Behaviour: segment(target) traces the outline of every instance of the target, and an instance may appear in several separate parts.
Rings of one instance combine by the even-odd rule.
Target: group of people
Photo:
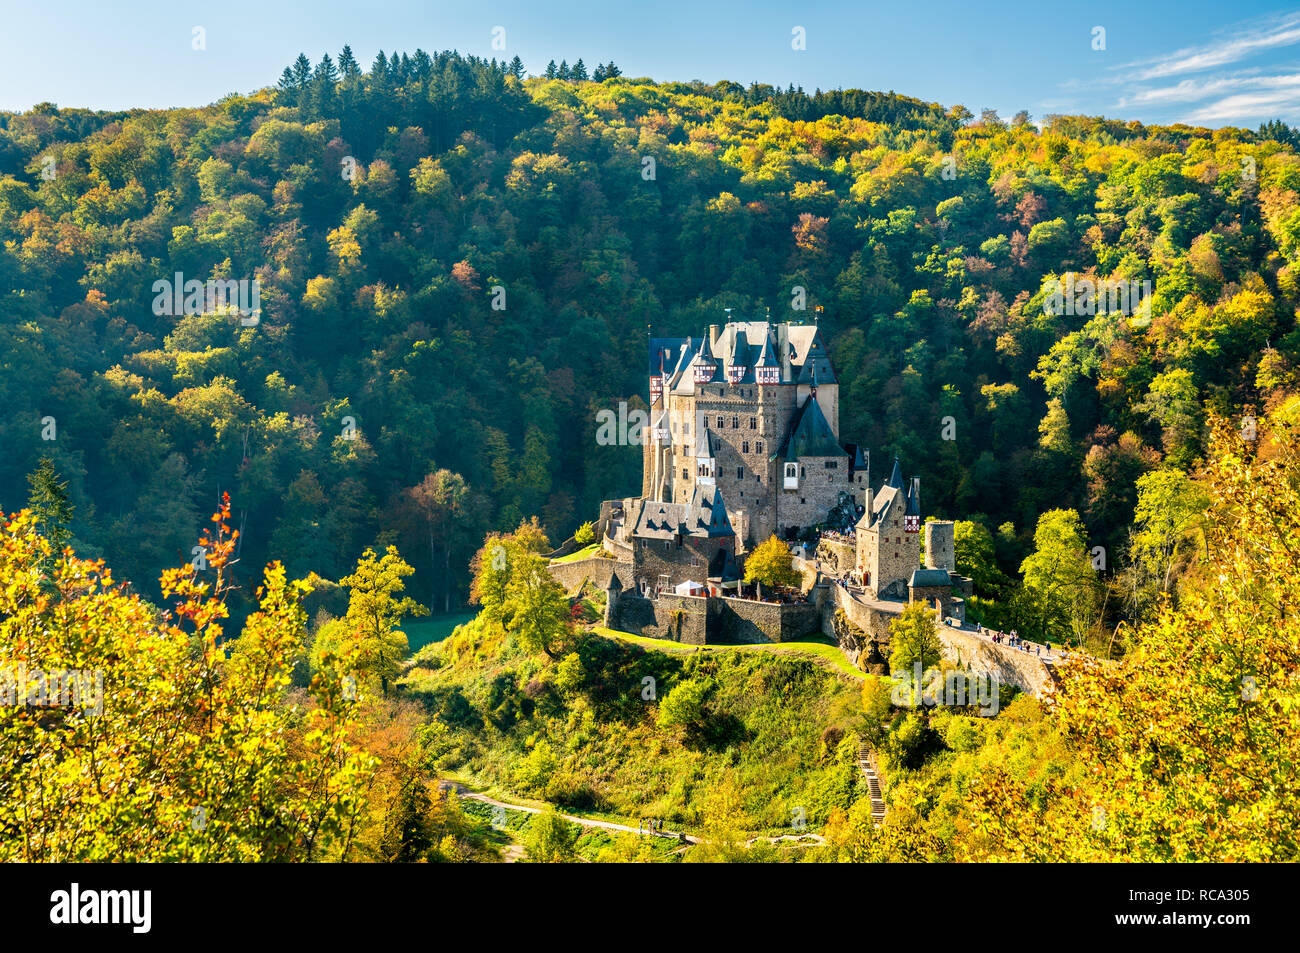
[[[1016,648],[1026,652],[1033,651],[1038,655],[1042,654],[1044,646],[1029,642],[1019,637],[1017,630],[1013,629],[1009,632],[1003,632],[987,628],[979,623],[978,628],[978,634],[989,638],[996,644],[1004,644],[1012,648]],[[1047,650],[1050,655],[1050,647]]]
[[[651,818],[650,820],[638,820],[638,833],[663,833],[663,818]]]

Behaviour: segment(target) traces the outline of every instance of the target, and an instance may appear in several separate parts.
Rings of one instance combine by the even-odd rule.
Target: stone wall
[[[683,542],[680,547],[672,540],[634,538],[634,563],[637,567],[636,576],[653,588],[659,584],[661,576],[668,576],[668,586],[674,587],[683,582],[694,581],[702,585],[707,582],[710,563],[721,549],[731,549],[734,541],[731,537],[676,537]]]
[[[856,569],[856,552],[854,544],[846,541],[836,540],[823,537],[819,542],[816,557],[827,569],[830,574],[853,574]]]
[[[969,671],[991,674],[1004,684],[1013,685],[1036,696],[1052,691],[1053,678],[1048,666],[1034,654],[994,643],[974,633],[960,630],[944,625],[938,625],[938,634],[945,647],[945,655],[950,661],[964,665]]]
[[[828,511],[839,503],[841,492],[848,494],[850,500],[860,499],[863,486],[851,480],[849,469],[850,459],[846,456],[837,458],[823,457],[801,458],[798,489],[784,490],[784,461],[777,461],[777,523],[782,530],[797,527],[805,529],[826,521]],[[833,468],[827,468],[827,463],[834,464]]]
[[[552,575],[567,592],[573,593],[582,586],[583,582],[589,580],[599,589],[603,590],[612,569],[616,574],[625,590],[633,587],[633,575],[631,562],[597,556],[567,563],[551,563],[548,568]]]
[[[821,609],[814,603],[777,604],[725,597],[708,597],[661,594],[653,600],[630,592],[621,593],[613,618],[613,626],[616,630],[691,644],[751,644],[801,640],[818,633],[821,625]]]
[[[709,620],[711,599],[704,597],[665,595],[653,600],[626,592],[621,594],[614,615],[614,628],[620,631],[695,645],[706,645]]]
[[[1005,684],[1012,685],[1037,696],[1052,689],[1053,679],[1048,667],[1035,655],[992,642],[971,632],[940,624],[936,628],[947,659],[955,664],[963,664],[969,671],[992,674]],[[838,640],[848,657],[853,650],[864,651],[868,642],[874,642],[882,656],[881,661],[887,664],[890,634],[889,622],[904,610],[905,602],[893,602],[866,604],[853,598],[840,588],[832,586],[833,599],[829,600],[824,614],[826,634]],[[845,618],[866,635],[849,638],[843,631],[837,631],[833,615],[836,608],[844,609]]]
[[[810,603],[778,604],[731,598],[721,598],[714,601],[720,604],[718,636],[715,641],[731,643],[774,643],[800,640],[820,632],[821,614],[817,606]]]
[[[924,525],[925,547],[925,568],[944,569],[950,572],[955,571],[955,538],[954,533],[955,525],[953,521],[930,520]]]

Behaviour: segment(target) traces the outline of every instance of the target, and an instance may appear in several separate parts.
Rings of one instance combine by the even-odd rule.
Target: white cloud
[[[1300,100],[1292,90],[1231,95],[1184,115],[1184,121],[1191,123],[1220,122],[1241,126],[1246,120],[1268,120],[1274,118],[1291,120],[1300,115]]]
[[[1143,81],[1202,71],[1236,62],[1259,52],[1300,43],[1300,13],[1262,22],[1212,43],[1197,47],[1189,47],[1172,53],[1159,55],[1147,60],[1126,64],[1122,69],[1133,70],[1124,78],[1130,81]]]
[[[1174,103],[1189,103],[1236,92],[1252,90],[1276,90],[1284,97],[1294,97],[1300,94],[1300,73],[1271,75],[1236,74],[1212,79],[1185,79],[1171,86],[1137,89],[1121,97],[1118,103],[1120,107]]]

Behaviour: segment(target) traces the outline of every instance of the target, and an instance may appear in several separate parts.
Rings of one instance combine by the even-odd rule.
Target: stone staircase
[[[871,800],[873,822],[878,826],[883,822],[886,814],[886,807],[875,760],[875,755],[869,745],[863,743],[859,745],[858,758],[861,772],[866,781]]]

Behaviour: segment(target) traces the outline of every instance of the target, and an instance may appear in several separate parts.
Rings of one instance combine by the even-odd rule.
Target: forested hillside
[[[813,319],[817,307],[841,383],[841,435],[921,476],[926,514],[966,520],[958,555],[988,597],[1019,572],[1044,512],[1078,510],[1083,526],[1060,525],[1109,555],[1108,572],[1150,555],[1149,576],[1173,561],[1181,529],[1151,522],[1158,491],[1187,505],[1185,478],[1205,453],[1207,413],[1235,420],[1267,410],[1293,389],[1300,346],[1300,159],[1294,130],[1277,123],[1254,134],[1055,116],[1036,126],[886,94],[653,82],[596,72],[605,79],[524,78],[522,68],[449,53],[379,56],[367,72],[347,52],[313,66],[302,56],[273,87],[201,108],[103,114],[45,106],[0,117],[0,442],[0,509],[18,510],[42,455],[70,484],[75,544],[148,592],[164,567],[187,561],[221,492],[230,492],[246,569],[282,558],[290,576],[347,574],[366,545],[395,543],[417,569],[411,592],[439,609],[465,602],[468,558],[485,535],[537,514],[554,542],[594,515],[598,500],[638,490],[640,448],[596,445],[595,411],[644,394],[646,333],[693,334],[723,315]],[[1047,279],[1063,274],[1153,283],[1151,322],[1046,311]],[[157,315],[155,281],[257,278],[262,312],[252,327],[229,313]],[[1128,538],[1136,509],[1148,549]]]

